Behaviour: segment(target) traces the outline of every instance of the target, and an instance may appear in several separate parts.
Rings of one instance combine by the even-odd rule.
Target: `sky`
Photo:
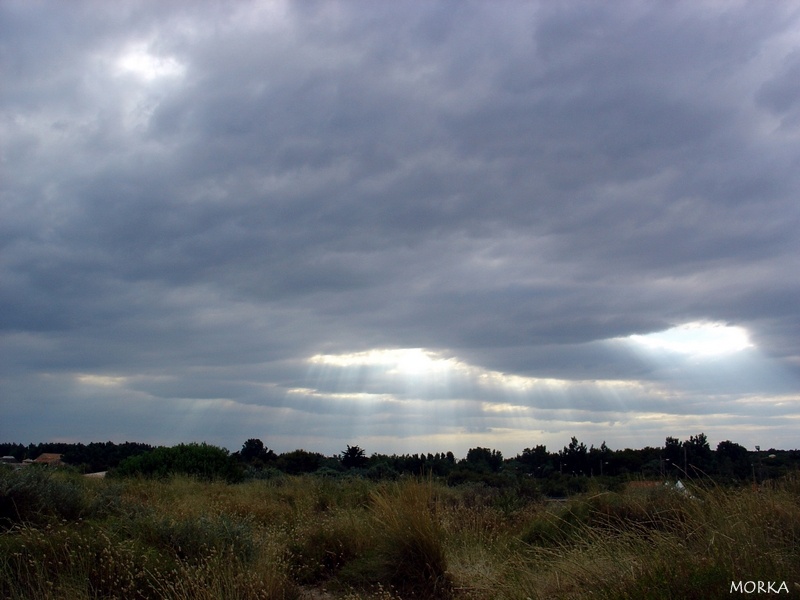
[[[510,456],[540,444],[556,452],[574,436],[588,445],[639,448],[704,433],[713,447],[722,440],[783,449],[800,448],[800,3],[724,1],[648,2],[452,1],[357,2],[73,1],[6,0],[0,4],[0,442],[138,441],[162,446],[201,440],[237,451],[251,437],[280,453],[300,448],[332,456],[352,444],[379,453],[455,452],[486,446]]]

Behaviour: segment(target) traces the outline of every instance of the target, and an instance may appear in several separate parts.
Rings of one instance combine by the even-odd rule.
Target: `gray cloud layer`
[[[721,439],[795,447],[800,375],[799,263],[800,177],[799,11],[790,4],[706,3],[354,3],[5,3],[0,8],[0,152],[0,383],[4,416],[0,437],[14,440],[126,438],[169,443],[204,438],[234,447],[253,435],[275,445],[334,451],[362,439],[369,450],[490,445],[513,452],[543,440],[558,446],[574,434],[615,445],[653,443],[703,430]],[[642,353],[621,339],[701,320],[745,327],[755,348],[714,361]],[[434,393],[369,366],[313,368],[309,358],[378,348],[425,348],[472,367],[453,371]],[[560,381],[560,386],[510,393],[510,378],[492,390],[480,384],[492,373]],[[626,391],[607,392],[602,381],[624,382]]]

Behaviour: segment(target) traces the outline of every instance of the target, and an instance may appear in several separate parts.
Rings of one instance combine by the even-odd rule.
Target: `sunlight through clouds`
[[[148,48],[148,44],[140,43],[129,46],[116,62],[116,67],[119,74],[131,73],[145,82],[149,83],[157,79],[169,77],[181,77],[185,72],[185,67],[173,57],[163,57],[151,53]]]
[[[516,425],[526,428],[531,426],[530,410],[557,409],[569,406],[588,413],[624,412],[633,399],[649,398],[657,404],[669,395],[658,386],[633,380],[571,380],[529,377],[504,373],[469,364],[454,357],[445,358],[437,352],[417,348],[413,349],[381,349],[336,355],[315,355],[308,360],[310,365],[308,385],[289,391],[294,397],[305,396],[331,402],[402,401],[406,408],[432,415],[462,415],[462,420],[480,428],[490,421],[500,419],[502,427],[512,426],[512,421],[526,420]]]
[[[129,378],[125,377],[118,377],[88,374],[75,375],[75,379],[80,383],[86,385],[108,387],[120,386],[124,385],[128,382]]]
[[[383,383],[389,386],[391,381],[402,381],[406,390],[424,396],[431,396],[434,390],[446,397],[472,396],[476,389],[491,390],[520,395],[536,388],[554,390],[564,388],[570,382],[554,379],[540,379],[504,373],[469,364],[453,357],[444,357],[439,353],[421,348],[398,348],[394,349],[374,349],[361,352],[332,355],[314,355],[308,361],[312,366],[330,371],[323,378],[339,373],[340,381],[355,381],[353,374],[365,369],[366,379],[379,386]],[[365,378],[360,378],[361,383],[365,382]]]
[[[753,347],[747,331],[741,327],[717,323],[692,322],[674,327],[665,331],[643,335],[632,335],[628,339],[635,343],[647,348],[697,356],[711,356],[735,353]]]
[[[381,367],[387,368],[389,373],[412,374],[421,375],[450,369],[460,364],[456,361],[442,358],[435,353],[419,348],[402,348],[398,349],[375,349],[362,352],[334,355],[315,355],[308,360],[311,364],[330,365],[340,367],[356,367],[360,366]]]
[[[408,450],[465,450],[466,443],[516,452],[535,443],[565,444],[574,434],[588,443],[652,445],[702,432],[761,445],[767,426],[775,443],[795,444],[800,397],[800,282],[790,274],[800,269],[800,164],[798,87],[800,13],[782,3],[650,3],[645,11],[614,2],[594,3],[590,19],[581,3],[517,2],[497,11],[494,3],[298,2],[289,1],[105,3],[75,0],[68,2],[0,2],[2,176],[0,180],[0,404],[0,438],[149,439],[162,444],[205,438],[233,448],[252,436],[288,452],[296,447],[329,452],[369,439],[368,451]]]

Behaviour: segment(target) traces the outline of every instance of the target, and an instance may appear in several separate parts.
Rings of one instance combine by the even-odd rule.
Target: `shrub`
[[[243,471],[240,465],[228,454],[227,450],[207,444],[190,443],[169,447],[159,447],[149,452],[125,459],[111,474],[118,477],[142,476],[146,477],[163,478],[178,474],[188,475],[204,480],[222,479],[228,482],[240,482],[243,478]]]
[[[390,465],[384,462],[380,462],[369,467],[366,472],[366,477],[373,481],[389,480],[394,481],[399,477],[399,473]]]
[[[252,530],[248,523],[241,520],[236,520],[224,515],[213,517],[203,515],[198,517],[176,519],[164,518],[138,519],[134,524],[136,537],[145,541],[150,545],[171,552],[180,559],[185,560],[205,556],[212,551],[246,563],[252,560],[255,554],[255,545]]]
[[[55,473],[39,467],[29,467],[15,471],[5,471],[0,474],[0,527],[7,527],[12,524],[21,522],[42,523],[56,519],[74,520],[80,517],[86,508],[85,491],[75,478],[61,473]]]
[[[287,548],[289,562],[294,579],[302,584],[314,584],[328,579],[339,571],[347,563],[361,557],[372,539],[359,522],[364,523],[363,514],[353,518],[340,514],[335,516],[327,516],[314,522],[310,527],[296,532],[294,539],[289,542]]]

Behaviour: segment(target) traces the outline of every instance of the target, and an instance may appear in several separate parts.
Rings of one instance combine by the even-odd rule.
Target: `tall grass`
[[[454,488],[429,479],[403,478],[395,482],[372,482],[360,478],[280,477],[232,485],[191,479],[95,481],[57,472],[0,472],[0,599],[37,599],[286,599],[321,598],[405,600],[443,598],[476,600],[729,598],[732,580],[784,582],[795,596],[800,590],[800,485],[793,477],[771,487],[730,489],[709,485],[680,493],[663,486],[612,492],[598,488],[564,502],[541,502],[530,496],[518,497],[476,484]]]
[[[155,483],[132,480],[122,483],[91,481],[72,475],[31,470],[0,476],[0,493],[6,505],[16,507],[8,514],[0,531],[0,597],[14,599],[89,599],[106,598],[163,599],[216,599],[221,598],[288,599],[300,597],[298,588],[288,575],[283,545],[276,545],[265,527],[256,527],[251,520],[219,509],[214,497],[223,489],[214,484],[203,485],[186,479]],[[57,501],[69,498],[68,511]]]
[[[517,585],[520,597],[541,598],[665,599],[670,598],[729,598],[731,581],[784,581],[796,594],[800,589],[800,509],[795,494],[782,489],[754,491],[750,489],[728,490],[712,486],[685,494],[659,487],[642,494],[607,494],[577,500],[544,515],[530,524],[520,538],[531,546],[528,552],[519,556],[513,568],[524,575]]]
[[[447,568],[447,558],[444,543],[444,531],[440,522],[441,508],[431,481],[407,480],[401,483],[388,485],[380,488],[372,496],[372,514],[377,524],[379,537],[376,552],[379,562],[378,580],[386,583],[404,597],[425,598],[448,598],[452,592],[452,583]]]

